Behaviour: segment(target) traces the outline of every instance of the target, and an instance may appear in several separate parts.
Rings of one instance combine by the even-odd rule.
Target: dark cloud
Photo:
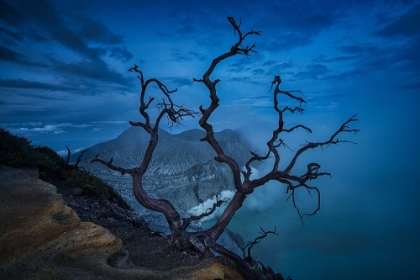
[[[409,75],[408,79],[405,79],[403,86],[408,86],[416,85],[420,80],[418,76],[418,71],[420,68],[420,52],[418,51],[420,48],[420,40],[419,36],[420,32],[420,3],[412,7],[404,14],[399,17],[399,18],[389,22],[385,27],[373,33],[377,37],[383,38],[389,42],[389,44],[382,48],[382,52],[376,52],[373,57],[377,57],[378,55],[383,58],[382,61],[375,60],[371,62],[372,66],[392,67]],[[405,80],[409,80],[407,84]]]
[[[263,66],[270,66],[274,64],[277,64],[279,62],[275,61],[267,61],[263,63]]]
[[[260,66],[256,66],[257,60],[250,59],[250,58],[245,56],[241,56],[234,60],[235,62],[230,63],[228,66],[229,68],[226,70],[232,73],[249,73],[255,69],[256,68],[260,68]]]
[[[252,71],[250,70],[254,70],[250,67],[245,66],[247,65],[243,65],[241,66],[236,67],[232,68],[230,68],[226,71],[233,73],[246,73]]]
[[[69,88],[65,86],[51,84],[34,81],[30,81],[22,79],[0,79],[0,87],[16,88],[27,89],[35,89],[54,90],[52,91],[59,90],[68,90]]]
[[[18,61],[22,59],[22,55],[8,48],[1,46],[0,47],[0,60],[11,61]]]
[[[78,87],[83,87],[92,86],[92,84],[88,82],[89,78],[97,82],[102,83],[103,86],[115,83],[125,87],[131,85],[130,80],[118,72],[112,71],[104,61],[100,60],[96,60],[92,61],[85,61],[77,63],[64,63],[59,61],[55,61],[51,64],[51,68],[56,72],[60,74],[66,81],[69,77],[65,76],[70,74],[72,78],[78,78]],[[97,87],[96,85],[92,90],[93,93]],[[73,89],[77,91],[77,88]]]
[[[401,85],[398,85],[399,88],[406,89],[411,89],[420,90],[420,82],[408,82],[410,83],[405,83]]]
[[[360,75],[364,73],[366,73],[366,71],[354,69],[355,70],[345,71],[329,74],[325,76],[325,79],[330,80],[344,80],[355,77],[355,76]]]
[[[173,87],[179,88],[178,87],[193,85],[193,81],[192,78],[184,77],[167,77],[163,79],[164,82],[167,86],[170,91]]]
[[[395,48],[394,51],[394,63],[398,63],[397,67],[402,70],[407,71],[414,71],[418,73],[420,72],[420,51],[419,53],[420,45],[420,37],[416,37],[411,40],[407,41],[407,42],[404,46]]]
[[[346,37],[348,39],[339,40],[336,49],[340,54],[330,57],[324,55],[316,57],[312,62],[325,64],[332,63],[339,63],[348,66],[346,70],[335,73],[329,73],[328,77],[334,79],[342,79],[368,72],[377,71],[381,69],[385,71],[393,71],[397,70],[400,82],[399,86],[409,88],[416,85],[420,69],[418,66],[420,62],[420,55],[418,51],[420,48],[420,40],[418,34],[420,34],[420,3],[409,8],[407,12],[398,17],[393,16],[393,14],[378,14],[377,17],[378,24],[381,28],[371,33],[373,38],[366,39],[362,41]]]
[[[219,19],[219,16],[213,16],[212,10],[205,7],[207,5],[200,5],[199,3],[189,4],[185,3],[174,7],[168,14],[168,32],[163,32],[164,36],[168,36],[180,38],[194,38],[198,41],[199,37],[208,36],[208,32],[210,32],[210,27],[214,28]]]
[[[19,64],[28,66],[41,67],[48,67],[47,64],[40,62],[32,61],[28,60],[26,56],[22,55],[22,54],[5,47],[1,46],[0,47],[0,60],[6,61]]]
[[[187,61],[191,61],[196,59],[200,61],[205,61],[208,56],[206,54],[193,51],[189,51],[187,52],[176,49],[175,48],[172,52],[171,56],[175,59],[174,60],[183,62]]]
[[[20,22],[24,19],[23,15],[16,9],[6,1],[2,0],[1,2],[0,0],[0,20],[6,22],[10,24],[16,24]]]
[[[234,68],[244,68],[244,64],[245,66],[249,60],[249,59],[245,57],[242,57],[240,58],[235,62],[229,64],[229,67]]]
[[[10,45],[13,44],[17,44],[13,41],[23,41],[24,38],[18,33],[16,32],[11,31],[3,27],[0,27],[0,35],[2,39],[3,42],[5,42]]]
[[[290,69],[295,66],[294,65],[293,62],[289,61],[290,62],[270,62],[268,61],[264,63],[263,66],[270,66],[269,70],[266,72],[277,75],[279,74],[283,74],[288,70],[286,69]]]
[[[78,63],[67,63],[56,62],[53,66],[54,69],[62,74],[70,74],[84,78],[89,78],[108,83],[117,83],[123,85],[128,85],[129,83],[128,79],[124,77],[121,73],[115,72],[109,69],[107,65],[101,60],[96,60],[94,61],[86,61]]]
[[[247,75],[235,76],[222,80],[224,81],[241,83],[245,83],[256,84],[260,85],[261,83],[261,81],[253,75],[251,74],[245,74]]]
[[[204,53],[192,51],[187,52],[190,53],[188,54],[196,58],[201,61],[205,61],[208,57],[208,55]]]
[[[123,62],[127,62],[133,58],[133,57],[132,53],[128,51],[125,47],[114,47],[110,49],[110,57],[112,57],[122,61]]]
[[[82,38],[89,41],[97,43],[110,44],[119,44],[123,43],[122,35],[113,34],[109,29],[103,22],[89,18],[85,18],[83,24],[79,33]]]
[[[348,55],[338,56],[330,58],[329,58],[325,55],[323,54],[313,59],[312,62],[318,63],[322,63],[339,62],[352,61],[358,58],[357,55]]]
[[[365,53],[370,50],[369,49],[368,46],[364,45],[362,46],[358,45],[354,44],[356,45],[348,45],[338,46],[337,49],[342,52],[346,54],[358,54]]]
[[[1,19],[8,24],[1,27],[2,37],[8,39],[7,43],[11,45],[25,41],[29,47],[19,49],[19,47],[11,49],[4,46],[0,47],[0,60],[6,61],[23,65],[49,68],[53,70],[54,74],[62,78],[57,80],[67,80],[71,78],[79,77],[79,87],[86,83],[89,78],[105,83],[115,83],[124,86],[130,84],[121,72],[116,71],[107,64],[103,58],[108,55],[125,63],[134,57],[123,44],[123,36],[114,33],[101,21],[83,14],[72,14],[68,11],[62,11],[53,6],[54,2],[44,1],[33,1],[15,0],[12,5],[6,1],[1,4],[4,8],[1,13],[8,10],[8,16]],[[71,52],[77,57],[74,62],[68,63],[66,58],[62,60],[60,46],[67,52]],[[25,86],[36,88],[41,87],[57,89],[63,86],[53,86],[34,82],[25,84]],[[31,49],[31,45],[37,46],[40,41],[46,48],[42,50]],[[15,80],[13,86],[18,87],[24,85],[22,81]],[[12,86],[12,80],[8,80],[8,85]],[[30,71],[37,72],[35,68]]]
[[[265,43],[263,43],[263,47],[270,50],[278,52],[290,50],[296,47],[310,44],[313,40],[312,37],[307,34],[305,34],[306,32],[301,33],[299,32],[293,32],[291,33],[285,33],[281,35],[280,35],[276,38],[270,39]]]
[[[376,71],[379,69],[389,70],[393,69],[397,69],[400,74],[405,73],[409,75],[408,79],[416,79],[420,73],[419,72],[420,54],[418,50],[420,49],[420,40],[418,36],[401,41],[396,41],[392,39],[386,40],[381,43],[374,45],[367,43],[363,44],[359,42],[353,44],[339,45],[335,48],[344,55],[328,58],[325,55],[317,57],[312,61],[322,63],[347,62],[350,69],[338,75],[334,76],[334,78],[345,77],[347,72],[348,75],[355,75],[369,71]]]
[[[82,95],[99,95],[103,96],[118,93],[124,95],[132,86],[132,82],[129,80],[127,86],[122,86],[118,84],[104,84],[95,80],[81,82],[80,78],[71,78],[69,75],[68,78],[64,80],[58,80],[53,83],[49,83],[36,81],[32,81],[24,79],[0,79],[0,88],[4,94],[8,94],[11,96],[16,96],[50,100],[70,100],[75,98],[75,94]],[[60,92],[60,95],[57,95],[56,92]]]
[[[319,64],[310,64],[305,67],[305,70],[300,71],[294,74],[296,78],[305,79],[313,79],[317,80],[321,78],[323,76],[331,72],[325,65]]]
[[[407,13],[403,15],[399,18],[382,29],[374,33],[375,35],[389,37],[399,36],[410,37],[414,37],[412,36],[418,37],[420,33],[420,3],[410,9]]]
[[[340,5],[331,1],[299,1],[295,2],[285,1],[277,1],[271,8],[260,15],[258,27],[263,30],[270,30],[275,26],[276,34],[270,34],[270,38],[261,44],[266,49],[278,52],[292,49],[295,47],[309,45],[320,32],[329,28],[338,22],[342,13]],[[267,21],[266,17],[273,20]]]
[[[257,69],[254,69],[252,72],[253,75],[263,75],[265,72],[266,71],[260,68]]]

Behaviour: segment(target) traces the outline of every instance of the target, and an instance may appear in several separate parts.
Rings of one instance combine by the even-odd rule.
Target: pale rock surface
[[[74,211],[66,205],[61,196],[56,191],[56,187],[38,179],[38,170],[32,168],[22,169],[9,168],[2,166],[0,172],[0,279],[204,279],[242,279],[238,272],[217,262],[208,260],[195,267],[183,267],[169,271],[158,271],[134,266],[129,259],[128,253],[124,248],[121,240],[106,229],[92,223],[82,222]]]

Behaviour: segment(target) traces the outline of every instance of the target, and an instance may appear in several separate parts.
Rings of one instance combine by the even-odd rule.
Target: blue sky
[[[232,128],[247,132],[251,141],[261,148],[275,120],[269,88],[274,75],[281,75],[284,89],[301,89],[307,102],[304,115],[287,116],[286,124],[304,123],[314,130],[313,139],[301,132],[289,137],[290,145],[300,145],[304,140],[323,139],[356,112],[360,121],[354,125],[362,130],[359,135],[348,137],[359,144],[325,148],[316,154],[325,169],[333,173],[333,179],[322,183],[332,187],[324,192],[325,207],[303,229],[307,232],[317,231],[311,240],[323,229],[340,234],[330,235],[332,240],[353,240],[358,252],[337,254],[325,240],[312,241],[313,247],[299,242],[286,248],[296,259],[278,267],[282,273],[298,276],[301,270],[297,268],[287,271],[303,258],[319,276],[311,279],[324,279],[333,270],[321,270],[328,264],[337,267],[353,276],[387,279],[418,274],[420,269],[412,266],[420,261],[418,202],[420,181],[416,175],[420,154],[417,142],[419,134],[420,64],[420,1],[167,1],[1,1],[0,8],[0,125],[19,135],[28,137],[35,144],[46,145],[62,152],[67,144],[72,150],[88,147],[115,137],[129,127],[127,120],[138,121],[138,79],[127,69],[136,63],[147,78],[159,78],[170,89],[178,88],[173,101],[193,109],[208,104],[208,94],[202,84],[192,82],[192,78],[200,78],[214,57],[227,51],[237,40],[226,16],[241,17],[244,32],[252,28],[263,31],[261,36],[249,37],[248,44],[256,43],[257,54],[248,58],[239,56],[222,62],[212,76],[221,80],[217,87],[222,104],[211,120],[217,130]],[[172,128],[173,132],[197,127],[196,119],[187,119],[180,128]],[[284,229],[292,238],[296,230],[303,234],[301,227]],[[270,256],[277,266],[285,256]],[[150,88],[150,96],[158,94],[156,89]],[[350,263],[355,271],[342,264]],[[280,211],[274,202],[270,207]],[[296,105],[284,99],[284,104]],[[313,260],[325,260],[324,265]],[[243,223],[247,231],[253,231]]]
[[[243,30],[253,28],[264,31],[262,36],[249,38],[248,44],[256,43],[259,56],[233,58],[222,63],[213,75],[223,81],[219,87],[222,105],[214,121],[219,129],[238,126],[246,119],[235,116],[246,115],[264,119],[270,114],[271,98],[268,88],[274,75],[281,75],[286,88],[301,88],[309,104],[306,108],[309,115],[322,111],[330,116],[344,115],[340,122],[356,110],[347,110],[349,103],[367,103],[366,99],[378,100],[401,95],[410,95],[407,101],[419,91],[419,21],[420,5],[414,1],[299,1],[295,2],[268,1],[263,5],[258,1],[202,1],[196,3],[185,1],[39,1],[18,1],[1,1],[1,16],[0,83],[1,125],[16,133],[27,136],[36,144],[44,144],[61,151],[67,145],[75,149],[89,146],[116,136],[128,127],[127,120],[137,120],[138,80],[126,70],[136,63],[144,72],[145,76],[159,78],[170,88],[179,88],[175,102],[194,108],[206,102],[207,95],[202,85],[192,82],[192,78],[201,76],[213,57],[229,49],[236,39],[226,16],[243,17]],[[192,121],[186,121],[184,130],[194,125]]]

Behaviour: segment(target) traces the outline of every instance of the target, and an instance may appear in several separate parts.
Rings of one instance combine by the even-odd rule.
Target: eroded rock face
[[[234,270],[215,262],[206,263],[198,267],[180,268],[176,270],[162,272],[134,266],[129,259],[128,253],[124,248],[121,240],[106,229],[92,223],[82,222],[74,211],[66,205],[54,186],[38,179],[38,173],[36,169],[15,169],[0,167],[0,279],[217,279],[241,279],[240,275]]]
[[[148,169],[143,180],[144,188],[150,196],[169,200],[178,211],[185,212],[206,200],[214,197],[224,190],[234,190],[232,172],[227,165],[215,161],[216,152],[212,149],[208,143],[199,140],[205,136],[205,131],[194,129],[174,135],[159,129],[159,141]],[[132,187],[132,178],[128,175],[121,176],[119,172],[113,171],[99,163],[89,163],[97,154],[101,159],[108,160],[113,158],[113,164],[126,168],[132,168],[138,166],[142,160],[150,138],[148,134],[140,127],[131,127],[115,139],[92,146],[89,151],[84,154],[80,166],[107,182],[117,191],[132,208],[143,215],[150,214],[137,201],[134,197]],[[249,158],[251,148],[240,135],[231,130],[225,130],[214,134],[226,154],[237,160],[241,168]],[[71,157],[74,162],[80,153],[76,153]]]
[[[193,129],[174,135],[159,129],[159,141],[143,181],[143,186],[149,196],[169,200],[182,217],[191,216],[187,211],[203,202],[216,196],[225,190],[234,190],[232,172],[226,164],[214,161],[216,153],[208,143],[199,140],[205,136],[205,131],[197,129]],[[153,230],[167,234],[171,234],[166,220],[162,214],[147,209],[139,204],[134,196],[131,176],[127,174],[123,176],[119,172],[111,170],[103,164],[90,162],[96,155],[105,160],[113,159],[113,164],[126,168],[132,168],[139,165],[144,155],[150,136],[140,127],[134,126],[125,131],[115,139],[92,146],[84,155],[80,165],[82,167],[103,180],[115,189],[131,207],[135,211],[143,216]],[[225,130],[214,134],[226,154],[237,160],[240,167],[244,166],[250,156],[249,150],[252,150],[245,139],[232,130]],[[225,233],[219,240],[221,244],[232,249],[236,253],[242,256],[242,252],[238,247]],[[193,222],[189,230],[199,230],[202,226],[197,222]],[[71,159],[75,162],[80,153],[73,154]]]

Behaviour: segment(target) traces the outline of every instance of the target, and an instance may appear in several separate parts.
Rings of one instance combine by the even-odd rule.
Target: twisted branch
[[[276,232],[276,228],[275,226],[273,231],[265,231],[261,226],[260,228],[261,232],[259,232],[261,235],[255,238],[254,241],[250,242],[242,248],[241,249],[243,252],[244,258],[247,262],[251,262],[252,258],[253,259],[251,255],[251,251],[253,247],[254,246],[259,243],[270,234],[278,235]],[[245,249],[247,249],[247,253],[248,253],[246,256]]]
[[[73,165],[76,169],[80,163],[83,156],[87,151],[89,151],[90,148],[88,148],[83,150],[82,150],[80,155],[78,157],[75,164]],[[66,146],[67,152],[67,157],[66,161],[68,165],[69,164],[71,153],[70,147]]]
[[[98,154],[90,161],[91,163],[98,162],[106,166],[112,170],[117,171],[121,173],[121,175],[130,174],[134,173],[134,169],[127,169],[117,166],[113,164],[113,157],[108,161],[103,160],[99,158],[99,154]]]
[[[228,201],[228,199],[220,200],[219,199],[218,195],[216,195],[216,201],[217,202],[213,203],[212,207],[207,209],[206,211],[201,214],[197,216],[191,216],[187,218],[182,218],[183,222],[182,229],[185,230],[186,230],[191,223],[192,221],[196,221],[209,216],[214,213],[214,212],[217,208],[222,206],[222,204]]]

